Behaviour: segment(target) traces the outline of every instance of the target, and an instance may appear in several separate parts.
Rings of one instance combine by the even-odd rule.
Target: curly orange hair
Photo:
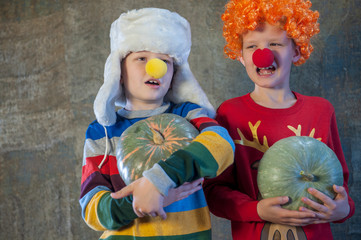
[[[308,59],[313,49],[313,47],[310,42],[311,37],[320,32],[319,25],[317,21],[319,17],[319,12],[310,10],[312,4],[310,1],[300,0],[230,0],[226,5],[226,9],[222,16],[222,19],[224,23],[223,30],[223,35],[227,43],[224,48],[224,52],[229,58],[234,59],[238,58],[241,54],[242,46],[242,34],[244,34],[248,31],[252,31],[256,29],[258,25],[267,22],[272,25],[280,25],[281,28],[286,31],[288,36],[294,40],[295,44],[300,47],[301,57],[294,65],[301,65]]]

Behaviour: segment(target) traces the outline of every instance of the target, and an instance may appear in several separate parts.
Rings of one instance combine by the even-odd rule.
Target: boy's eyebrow
[[[251,40],[245,41],[243,39],[243,45],[252,45],[257,43],[259,41],[255,40]]]
[[[279,41],[284,39],[284,37],[282,36],[273,36],[275,37],[270,37],[270,39],[268,40],[273,41]]]
[[[259,41],[258,40],[257,38],[248,38],[246,41],[243,37],[242,40],[244,42],[251,43]]]

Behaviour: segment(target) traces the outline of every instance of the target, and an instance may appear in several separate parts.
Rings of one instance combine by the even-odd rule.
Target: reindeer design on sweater
[[[261,240],[266,240],[270,239],[275,240],[308,240],[302,228],[298,227],[284,225],[271,223],[267,222],[264,226],[261,235]],[[265,153],[269,148],[267,136],[263,136],[262,145],[259,139],[257,130],[261,123],[260,119],[253,125],[250,121],[248,124],[252,134],[252,140],[248,140],[239,128],[236,129],[241,139],[233,141],[237,144],[254,148],[263,153]],[[302,136],[302,127],[300,124],[296,128],[290,125],[287,125],[287,128],[295,134],[295,136]],[[261,160],[256,160],[250,167],[254,169],[258,169],[259,164]],[[315,128],[313,128],[308,136],[314,138],[315,132]],[[315,138],[321,141],[321,138]],[[258,198],[261,199],[260,193]]]

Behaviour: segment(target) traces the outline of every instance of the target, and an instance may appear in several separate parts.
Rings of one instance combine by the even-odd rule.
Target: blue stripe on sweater
[[[235,145],[233,140],[230,136],[227,130],[224,128],[220,126],[211,126],[206,128],[205,128],[200,132],[202,133],[207,131],[211,131],[217,133],[219,135],[228,142],[231,146],[233,150],[234,153],[235,151]]]
[[[186,198],[176,202],[164,208],[165,212],[181,212],[193,210],[201,208],[207,206],[206,200],[202,189],[201,189]]]
[[[85,215],[86,207],[92,198],[95,194],[101,191],[111,191],[110,189],[104,186],[98,186],[94,188],[81,198],[79,201],[82,211],[82,216],[85,221]]]
[[[139,118],[127,119],[118,115],[117,121],[114,125],[105,127],[107,128],[108,138],[110,139],[113,137],[120,137],[123,132],[130,126],[137,122],[146,118]],[[187,102],[180,104],[175,104],[171,103],[169,108],[164,113],[172,113],[178,115],[182,117],[186,117],[192,110],[201,108],[197,105],[192,103]],[[105,131],[103,126],[96,121],[94,121],[90,124],[86,134],[86,138],[91,138],[89,139],[96,140],[105,137]]]

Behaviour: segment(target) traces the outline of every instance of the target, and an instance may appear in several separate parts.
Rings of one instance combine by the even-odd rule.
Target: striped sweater
[[[201,133],[187,147],[174,153],[165,161],[161,161],[151,169],[147,171],[147,177],[160,189],[165,189],[165,193],[169,187],[179,186],[184,183],[203,177],[215,177],[225,170],[233,161],[234,145],[226,130],[215,121],[207,117],[204,110],[197,105],[190,103],[176,104],[170,103],[151,111],[129,111],[123,110],[118,111],[116,124],[105,128],[95,121],[89,125],[86,134],[82,172],[80,204],[82,209],[82,217],[91,228],[98,231],[104,231],[100,239],[188,239],[211,239],[211,226],[209,212],[202,189],[186,198],[176,202],[164,208],[168,218],[162,221],[159,216],[154,218],[148,217],[138,218],[132,209],[132,197],[130,196],[120,199],[112,199],[109,193],[121,190],[125,185],[118,171],[115,153],[115,147],[118,140],[123,131],[136,122],[152,115],[164,113],[172,113],[187,118]],[[171,183],[157,181],[157,174],[166,174]],[[104,157],[106,141],[108,141],[108,153],[102,167],[98,168]]]

